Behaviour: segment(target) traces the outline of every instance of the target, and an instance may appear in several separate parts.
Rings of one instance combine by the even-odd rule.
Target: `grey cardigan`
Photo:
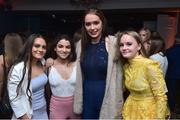
[[[108,66],[107,71],[106,84],[105,93],[103,101],[100,112],[100,119],[112,119],[116,117],[118,114],[118,116],[120,115],[121,117],[121,112],[123,104],[123,95],[122,76],[122,72],[121,63],[119,62],[115,62],[113,61],[115,53],[115,49],[116,39],[114,36],[109,36],[105,38],[106,48],[108,52]],[[80,114],[82,113],[83,99],[82,81],[82,77],[80,65],[80,61],[78,59],[77,72],[77,79],[74,97],[74,111],[76,114]],[[80,41],[77,45],[77,53],[78,57],[79,57],[81,49],[80,45]]]

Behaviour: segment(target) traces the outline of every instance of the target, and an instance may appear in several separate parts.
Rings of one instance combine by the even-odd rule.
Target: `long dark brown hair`
[[[149,56],[150,56],[157,53],[162,52],[163,53],[162,56],[164,56],[165,52],[165,42],[162,37],[153,37],[153,36],[149,39],[151,39],[151,43],[149,52]]]
[[[16,98],[19,94],[19,92],[22,86],[22,82],[23,83],[26,72],[27,69],[28,71],[27,70],[28,78],[28,85],[26,91],[26,93],[29,99],[30,105],[32,102],[32,94],[30,90],[30,84],[31,78],[32,68],[31,66],[33,58],[32,55],[32,48],[35,41],[35,39],[39,38],[43,38],[45,41],[45,39],[42,35],[38,34],[31,34],[26,41],[19,55],[17,60],[15,62],[11,69],[11,71],[14,67],[16,65],[21,62],[25,63],[24,64],[23,73],[23,75],[19,84],[18,85],[17,89],[16,90],[17,95]]]
[[[98,9],[93,8],[89,8],[91,9],[86,10],[83,17],[82,28],[82,33],[81,48],[81,54],[80,59],[83,60],[85,52],[85,50],[87,46],[91,41],[91,38],[87,33],[85,26],[85,19],[86,15],[91,14],[97,15],[100,19],[102,22],[102,36],[100,37],[104,38],[108,36],[107,20],[106,19],[102,11]]]

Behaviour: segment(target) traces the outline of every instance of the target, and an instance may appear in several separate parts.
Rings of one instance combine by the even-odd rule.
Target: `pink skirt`
[[[67,97],[63,97],[51,96],[50,107],[50,119],[76,119],[81,118],[78,115],[74,114],[73,109],[73,102],[74,98],[73,96]]]

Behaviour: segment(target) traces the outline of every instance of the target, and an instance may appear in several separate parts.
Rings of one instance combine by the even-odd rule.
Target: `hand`
[[[20,117],[20,120],[30,120],[30,118],[26,115],[28,114],[24,114],[24,115]]]
[[[50,58],[49,57],[46,61],[45,66],[45,68],[47,68],[51,67],[54,63],[54,59]]]

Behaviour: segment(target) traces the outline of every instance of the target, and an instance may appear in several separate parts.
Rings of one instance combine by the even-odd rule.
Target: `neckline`
[[[92,42],[91,40],[90,44],[93,45],[97,45],[101,43],[103,41],[101,37],[100,40],[97,42]]]
[[[44,72],[30,79],[33,80],[42,76],[46,74]]]
[[[128,60],[130,63],[134,62],[139,59],[143,58],[143,56],[142,55],[138,55],[136,56],[132,59]]]
[[[63,81],[67,81],[71,80],[73,74],[76,68],[76,64],[75,66],[74,64],[73,69],[68,79],[63,78],[62,76],[54,66],[51,66],[56,72],[61,79]]]

